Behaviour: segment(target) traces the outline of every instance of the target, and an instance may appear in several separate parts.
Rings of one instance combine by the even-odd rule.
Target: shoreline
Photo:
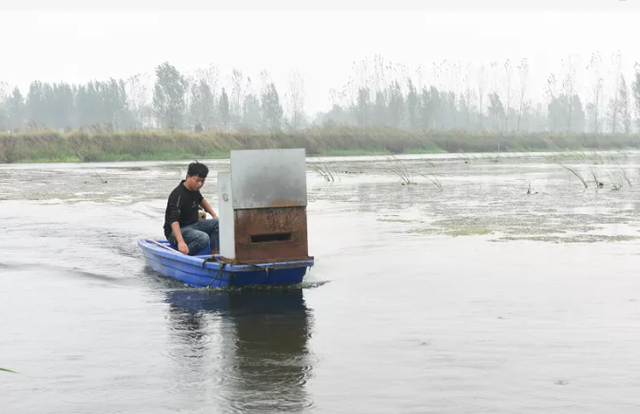
[[[638,151],[638,148],[596,149],[563,149],[525,150],[503,151],[502,152],[490,151],[468,153],[456,152],[458,153],[436,152],[405,152],[400,154],[360,151],[355,151],[347,153],[328,153],[307,155],[307,159],[320,158],[347,158],[351,157],[384,156],[390,157],[401,155],[434,155],[439,154],[460,155],[459,159],[466,159],[469,155],[482,154],[493,155],[502,154],[506,155],[525,156],[528,154],[543,154],[586,153],[617,152]],[[12,163],[4,163],[0,162],[0,166],[36,164],[93,164],[127,162],[177,162],[195,160],[225,160],[229,159],[229,154],[211,156],[193,155],[182,157],[156,158],[149,158],[145,157],[137,159],[130,158],[116,159],[101,159],[94,161],[83,161],[79,159],[27,159]]]
[[[62,163],[122,162],[133,161],[179,161],[193,159],[228,159],[231,150],[252,149],[305,148],[308,157],[384,156],[433,154],[509,153],[531,153],[536,152],[559,153],[565,152],[624,151],[640,149],[640,134],[620,134],[612,135],[531,133],[507,136],[498,133],[458,131],[443,132],[435,131],[409,131],[384,128],[361,128],[325,126],[287,133],[279,131],[266,132],[240,131],[208,131],[201,133],[182,131],[171,132],[161,131],[138,131],[95,133],[80,131],[61,133],[53,131],[34,131],[12,134],[0,134],[0,164]]]

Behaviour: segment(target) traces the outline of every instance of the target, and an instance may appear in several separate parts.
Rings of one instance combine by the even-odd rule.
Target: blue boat
[[[219,255],[211,255],[209,246],[194,256],[185,255],[174,249],[167,240],[142,239],[137,242],[146,259],[147,264],[154,270],[166,276],[177,279],[190,286],[198,288],[215,288],[231,286],[264,285],[289,285],[301,283],[307,271],[314,263],[313,257],[309,257],[302,260],[285,260],[261,263],[246,263],[226,259]]]

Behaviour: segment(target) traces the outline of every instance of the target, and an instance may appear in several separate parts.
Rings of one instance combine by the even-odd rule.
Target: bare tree
[[[480,130],[484,128],[483,117],[484,119],[484,98],[486,87],[486,72],[485,67],[483,62],[480,67],[478,73],[478,110]]]
[[[129,107],[132,112],[135,119],[135,123],[136,128],[144,128],[144,119],[150,113],[149,104],[151,97],[151,86],[152,84],[150,75],[147,73],[142,73],[129,77],[126,82],[126,92],[129,102]]]
[[[339,106],[337,107],[342,107],[347,106],[347,102],[346,93],[345,89],[339,91],[333,88],[331,88],[329,92],[330,100],[332,107]]]
[[[547,109],[548,109],[548,125],[552,132],[556,130],[558,124],[557,115],[557,111],[555,108],[556,99],[557,95],[557,80],[555,75],[552,72],[547,79],[547,84],[545,92],[548,98],[549,102]]]
[[[407,90],[406,100],[407,118],[407,127],[411,130],[416,130],[418,126],[419,112],[420,111],[419,106],[420,98],[413,82],[410,76],[406,76]]]
[[[385,90],[388,86],[390,82],[388,78],[389,72],[391,68],[391,64],[385,62],[381,55],[374,55],[373,68],[369,76],[367,76],[362,85],[370,87],[376,92]]]
[[[205,106],[203,109],[203,115],[206,125],[210,127],[217,123],[218,117],[218,112],[216,109],[216,98],[218,91],[218,86],[220,79],[220,71],[213,63],[206,68],[196,72],[197,76],[200,80],[201,88],[211,95],[204,100]],[[207,104],[207,100],[210,102]]]
[[[305,97],[305,85],[304,80],[300,74],[296,71],[291,71],[289,75],[289,93],[288,100],[290,116],[290,125],[292,129],[296,130],[305,124],[305,115],[304,111]]]
[[[364,59],[358,63],[354,62],[352,68],[352,73],[345,87],[345,93],[344,95],[347,99],[346,107],[353,114],[358,126],[366,126],[369,122],[369,116],[371,92],[370,89],[371,80],[369,74],[368,61]]]
[[[620,78],[619,105],[619,111],[621,119],[625,134],[629,134],[631,130],[631,114],[629,98],[629,92],[626,81],[622,74]]]
[[[619,101],[620,99],[620,81],[622,74],[622,57],[620,51],[618,51],[613,53],[611,57],[612,69],[611,67],[613,82],[612,88],[613,96],[610,100],[609,105],[609,110],[611,131],[615,134],[619,123],[620,109]]]
[[[11,93],[11,89],[10,85],[6,82],[0,80],[0,131],[2,131],[6,128],[11,130],[11,126],[12,120],[10,119],[10,115],[8,115],[8,106],[9,97]]]
[[[504,96],[501,97],[500,88],[498,81],[499,70],[497,60],[490,63],[491,68],[492,84],[493,82],[492,89],[490,95],[494,95],[492,99],[494,103],[493,107],[497,107],[495,103],[500,102],[499,106],[501,110],[499,114],[504,115],[504,107],[503,100]],[[502,131],[502,123],[504,120],[504,118],[500,120],[500,125],[499,130]],[[494,111],[494,115],[498,112]],[[494,123],[496,122],[494,118]]]
[[[451,83],[453,90],[453,98],[450,103],[451,107],[450,109],[453,120],[453,127],[457,129],[457,116],[459,104],[458,102],[459,92],[459,87],[461,75],[461,62],[455,62],[451,64],[451,69],[450,73],[451,77]]]
[[[566,113],[565,111],[567,132],[571,133],[573,114],[573,98],[575,94],[576,86],[576,69],[577,57],[571,54],[565,59],[563,59],[563,63],[565,74],[562,84],[562,93],[566,101]]]
[[[632,83],[632,93],[634,100],[635,105],[634,106],[636,114],[636,125],[640,130],[640,64],[636,62],[634,66],[634,79]]]
[[[603,64],[601,56],[599,52],[593,52],[589,63],[586,68],[587,70],[591,70],[591,77],[590,88],[592,102],[591,102],[594,118],[594,131],[597,135],[601,131],[602,127],[600,121],[600,116],[603,104],[604,81],[602,72],[603,70]]]
[[[243,126],[253,129],[257,129],[263,126],[262,115],[259,97],[255,89],[252,81],[250,77],[248,77],[244,88],[245,94],[243,102],[243,115],[242,122]]]
[[[433,78],[431,84],[433,86],[437,89],[441,91],[444,89],[443,86],[446,81],[443,81],[443,75],[446,71],[447,62],[446,60],[439,63],[433,62],[432,64]]]
[[[197,82],[196,75],[192,72],[184,74],[184,78],[186,82],[186,92],[184,96],[185,107],[187,110],[187,124],[191,126],[196,124],[193,118],[192,109],[193,105],[198,105],[199,96],[193,94],[193,90],[197,88]]]
[[[231,75],[231,93],[229,97],[229,101],[230,119],[234,122],[240,122],[242,114],[242,101],[243,93],[242,89],[243,83],[243,75],[241,71],[234,68]]]
[[[12,89],[8,83],[4,81],[0,81],[0,103],[4,102],[9,96],[11,92]]]
[[[471,103],[473,95],[473,91],[471,86],[472,67],[470,61],[467,65],[465,78],[464,80],[466,84],[464,98],[466,123],[465,128],[469,129],[470,125],[470,121],[471,111],[472,104]]]
[[[427,70],[424,64],[420,63],[417,68],[416,71],[416,79],[417,81],[415,85],[414,85],[418,91],[422,90],[423,87],[426,86],[426,82],[425,77],[426,79],[425,71]]]
[[[504,93],[505,101],[505,132],[508,132],[509,124],[509,116],[511,109],[511,85],[512,67],[509,59],[507,59],[504,65],[505,75],[505,95]]]
[[[520,131],[521,121],[523,113],[525,101],[525,94],[526,94],[529,69],[527,58],[523,58],[520,63],[518,67],[520,83],[519,104],[518,116],[517,125],[517,131]]]

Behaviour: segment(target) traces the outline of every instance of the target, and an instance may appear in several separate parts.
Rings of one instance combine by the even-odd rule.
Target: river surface
[[[187,162],[148,162],[101,164],[0,165],[0,366],[19,373],[0,372],[0,412],[7,413],[427,413],[638,413],[640,407],[640,153],[614,153],[441,155],[308,159],[308,196],[309,251],[317,260],[302,285],[290,288],[196,291],[157,274],[147,267],[136,242],[143,237],[161,237],[166,197],[185,174]],[[213,170],[202,192],[217,209],[216,171],[228,170],[228,160],[202,160]]]

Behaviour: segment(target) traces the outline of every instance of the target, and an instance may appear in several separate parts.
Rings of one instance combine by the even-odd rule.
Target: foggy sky
[[[215,63],[224,79],[234,67],[257,80],[260,70],[267,69],[280,90],[285,91],[287,75],[292,68],[298,70],[306,80],[307,111],[311,113],[329,107],[329,88],[342,88],[352,71],[353,62],[379,54],[387,60],[404,64],[413,72],[420,63],[431,68],[431,63],[444,60],[480,63],[510,59],[515,67],[522,57],[527,57],[531,67],[530,94],[541,95],[550,71],[560,72],[561,60],[568,53],[580,53],[582,70],[593,51],[600,51],[606,64],[612,51],[619,50],[623,53],[626,76],[631,75],[634,62],[640,61],[634,30],[640,17],[640,0],[554,1],[529,1],[526,9],[513,6],[514,2],[492,0],[479,3],[470,1],[448,1],[445,9],[433,2],[403,0],[391,2],[395,10],[382,10],[384,2],[361,2],[316,1],[312,7],[282,0],[264,3],[243,1],[213,3],[199,0],[168,1],[120,0],[86,2],[67,0],[52,3],[32,0],[14,1],[0,0],[0,80],[19,86],[25,93],[31,80],[76,83],[94,79],[125,78],[140,72],[152,73],[156,65],[168,61],[185,73]],[[583,88],[587,80],[579,78],[579,89]]]

